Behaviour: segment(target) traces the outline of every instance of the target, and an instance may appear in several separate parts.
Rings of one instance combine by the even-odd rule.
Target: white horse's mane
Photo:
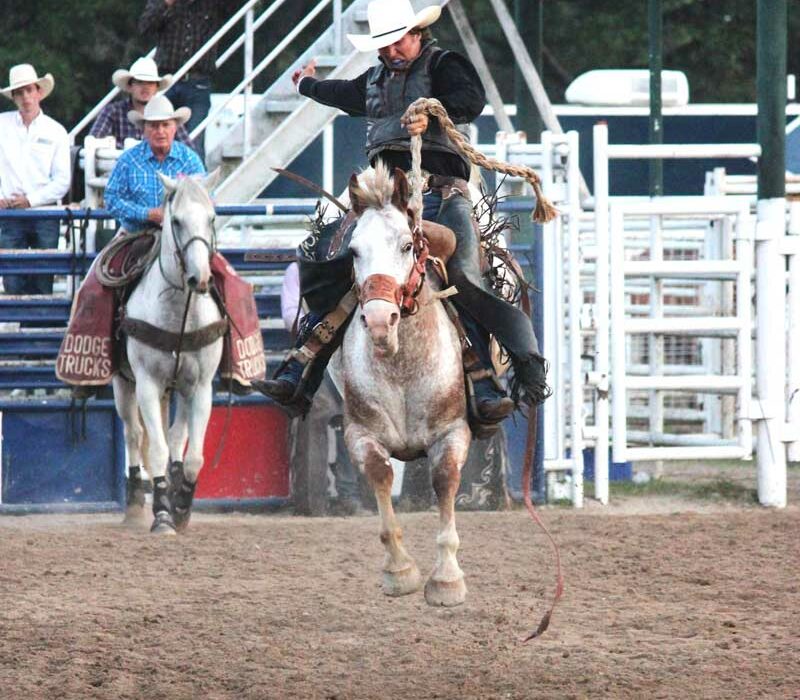
[[[355,189],[355,193],[366,207],[373,208],[380,210],[391,204],[394,187],[393,177],[389,169],[381,160],[374,168],[368,168],[358,175],[359,186]]]

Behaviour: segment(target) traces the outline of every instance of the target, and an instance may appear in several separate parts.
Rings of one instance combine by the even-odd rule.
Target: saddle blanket
[[[99,256],[90,269],[73,301],[70,320],[56,360],[56,376],[63,382],[73,385],[106,385],[119,370],[123,347],[117,339],[117,312],[121,299],[117,289],[102,285],[95,272]],[[215,285],[224,303],[230,318],[229,330],[224,339],[220,375],[227,380],[235,380],[248,388],[252,379],[262,379],[265,375],[264,350],[252,285],[243,280],[219,253],[214,253],[211,264]],[[124,246],[106,263],[112,277],[128,268],[131,257],[145,255],[156,239],[145,234],[130,237],[130,243]],[[130,235],[121,232],[118,236]]]

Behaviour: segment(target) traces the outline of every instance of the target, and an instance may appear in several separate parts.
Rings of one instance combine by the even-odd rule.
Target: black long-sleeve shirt
[[[156,62],[161,72],[174,73],[203,46],[219,28],[242,5],[241,0],[177,0],[172,6],[167,6],[164,0],[148,0],[139,21],[139,33],[151,40],[157,40]],[[217,47],[213,47],[193,68],[192,72],[210,77],[216,72]]]
[[[463,55],[447,50],[431,67],[432,91],[430,97],[438,99],[442,103],[451,119],[458,124],[469,123],[479,116],[486,102],[484,89],[472,64]],[[319,80],[309,77],[303,78],[298,87],[299,93],[325,105],[335,107],[352,116],[365,116],[368,70],[352,80]],[[434,174],[452,176],[468,179],[470,174],[463,160],[454,154],[438,151],[426,151],[423,147],[422,156],[422,169]],[[380,153],[379,157],[391,168],[398,167],[406,171],[411,167],[411,152],[387,150]]]

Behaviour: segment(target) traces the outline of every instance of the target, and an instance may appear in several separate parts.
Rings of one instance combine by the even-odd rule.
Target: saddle
[[[174,345],[174,334],[150,326],[139,339],[142,322],[124,318],[124,305],[144,272],[141,261],[151,256],[157,237],[156,232],[148,231],[133,234],[122,231],[96,258],[74,299],[69,324],[56,360],[56,376],[65,383],[80,386],[101,386],[109,383],[114,375],[125,366],[123,335],[130,335],[153,347],[161,348],[165,338]],[[212,341],[225,333],[220,372],[223,379],[249,387],[251,380],[265,377],[264,350],[252,285],[239,277],[222,255],[214,252],[211,267],[223,321],[216,324],[212,332],[201,334]],[[189,337],[189,343],[181,347],[190,351],[197,344]]]

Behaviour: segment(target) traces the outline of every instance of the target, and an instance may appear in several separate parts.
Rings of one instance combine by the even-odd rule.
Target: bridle
[[[169,286],[178,291],[185,291],[186,288],[184,282],[186,276],[187,268],[185,256],[188,248],[193,242],[200,241],[207,249],[210,262],[217,248],[216,230],[212,222],[212,233],[210,242],[204,237],[199,235],[191,236],[182,246],[175,229],[180,228],[180,224],[175,220],[172,214],[172,204],[175,194],[173,191],[166,199],[165,204],[165,211],[169,212],[169,217],[170,230],[175,250],[175,255],[178,261],[181,272],[181,276],[180,285],[175,284],[168,276],[163,266],[163,262],[160,252],[158,258],[159,268],[163,277]]]
[[[362,306],[369,301],[377,299],[389,302],[398,306],[403,317],[416,314],[419,309],[418,297],[424,284],[427,260],[429,255],[428,243],[423,234],[421,226],[409,208],[407,213],[412,234],[412,240],[414,263],[404,284],[400,285],[393,276],[379,273],[370,275],[365,279],[363,285],[357,288],[359,301]]]

